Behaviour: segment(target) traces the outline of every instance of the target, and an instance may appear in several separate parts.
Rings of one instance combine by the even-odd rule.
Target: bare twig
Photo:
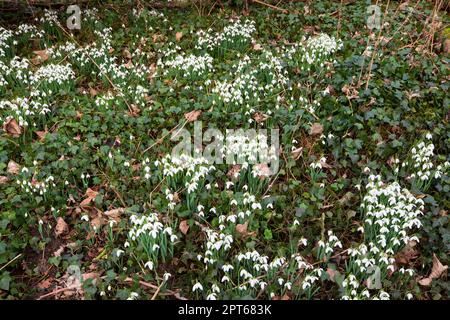
[[[282,12],[286,14],[290,12],[289,11],[285,9],[281,8],[278,7],[264,2],[260,0],[252,0],[250,1],[255,2],[257,3],[271,8]]]

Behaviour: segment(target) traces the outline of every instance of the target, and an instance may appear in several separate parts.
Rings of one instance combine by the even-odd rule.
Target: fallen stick
[[[286,14],[289,12],[288,10],[284,9],[278,7],[264,2],[259,0],[252,0],[250,1],[255,2],[257,3],[271,8],[276,10],[281,11]]]

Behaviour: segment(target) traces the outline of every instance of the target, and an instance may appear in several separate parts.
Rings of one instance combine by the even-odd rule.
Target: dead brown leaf
[[[297,148],[291,151],[291,154],[294,160],[295,160],[299,159],[302,153],[303,147],[298,147],[300,148]]]
[[[69,229],[67,224],[62,217],[58,217],[57,219],[57,223],[55,229],[55,235],[58,236],[63,235],[61,234],[67,233]]]
[[[186,113],[184,116],[188,122],[191,122],[196,121],[201,114],[203,112],[200,110],[193,110],[193,111]]]
[[[87,198],[83,200],[80,204],[80,206],[86,206],[90,204],[95,198],[98,194],[98,191],[95,191],[90,188],[89,187],[86,191],[85,196]]]
[[[52,286],[52,281],[49,277],[49,279],[46,279],[37,284],[37,287],[40,289],[44,290],[50,288],[51,284]]]
[[[22,128],[18,125],[17,121],[13,118],[8,118],[3,124],[3,130],[10,135],[17,138],[18,137],[22,134]]]
[[[8,173],[16,175],[18,174],[20,170],[20,166],[15,162],[12,160],[11,159],[8,163],[7,168],[7,173]]]
[[[228,172],[227,175],[230,179],[237,179],[239,175],[241,169],[241,165],[237,164],[235,165],[233,165]]]
[[[448,268],[448,266],[441,263],[435,254],[433,254],[433,264],[431,272],[429,276],[418,281],[419,284],[423,286],[429,286],[431,283],[433,279],[438,279]]]
[[[401,265],[408,265],[419,256],[419,251],[415,248],[417,243],[415,241],[411,241],[407,243],[407,244],[402,250],[395,255],[396,263],[400,264]]]
[[[60,257],[62,253],[63,253],[66,246],[67,245],[62,244],[64,245],[62,245],[55,251],[54,251],[53,255],[56,257]]]
[[[323,125],[319,123],[315,123],[311,126],[310,135],[321,135],[323,132]]]
[[[177,42],[179,42],[181,39],[183,35],[183,33],[181,32],[176,32],[176,33],[175,37]]]
[[[330,280],[334,282],[335,281],[334,278],[336,274],[336,270],[330,269],[332,268],[327,268],[327,270],[326,271],[330,278]]]
[[[38,137],[39,141],[43,141],[48,132],[49,131],[46,130],[42,131],[35,131],[35,133]]]
[[[262,179],[270,176],[272,173],[270,169],[266,163],[261,163],[263,164],[256,164],[255,166],[257,169],[258,177],[262,178]]]
[[[34,65],[38,65],[48,60],[49,56],[47,50],[40,50],[36,51],[33,51],[33,52],[36,56],[30,60]]]
[[[9,178],[5,176],[0,176],[0,185],[6,184],[9,180]]]
[[[238,232],[241,236],[241,237],[245,238],[251,236],[255,236],[256,234],[256,232],[248,232],[248,221],[247,221],[243,224],[237,224],[236,227],[236,232]]]
[[[107,216],[111,219],[112,219],[117,222],[119,222],[121,218],[119,217],[124,213],[125,213],[126,208],[118,208],[110,210],[104,212],[103,214]]]
[[[261,44],[256,43],[254,44],[253,45],[253,50],[257,51],[261,51],[262,49],[262,48]]]
[[[91,226],[96,228],[98,229],[102,226],[106,224],[106,220],[102,217],[99,215],[96,216],[90,220]]]
[[[141,111],[137,105],[135,104],[131,104],[131,109],[128,113],[130,116],[135,117],[139,116],[139,115]]]
[[[268,115],[258,112],[256,112],[253,117],[256,122],[259,123],[266,121],[269,117]]]
[[[188,221],[187,220],[183,220],[183,222],[182,220],[179,226],[180,231],[185,235],[186,235],[189,229]]]
[[[83,273],[82,276],[83,282],[89,280],[87,279],[92,279],[92,283],[95,284],[100,277],[100,275],[96,272],[91,272],[87,273]]]
[[[134,67],[132,61],[133,60],[129,60],[125,65],[124,63],[125,68],[129,69],[133,69]]]
[[[92,88],[90,88],[89,91],[91,97],[94,97],[98,95],[98,91],[96,89]]]
[[[132,56],[129,50],[128,49],[124,49],[123,51],[123,55],[125,58],[130,60],[131,58],[132,60]]]

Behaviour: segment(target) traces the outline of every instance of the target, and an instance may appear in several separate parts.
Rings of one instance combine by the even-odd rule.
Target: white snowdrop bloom
[[[224,265],[223,264],[222,269],[224,272],[229,272],[230,270],[234,270],[234,269],[233,265],[227,264],[228,265]]]
[[[86,221],[87,223],[89,220],[89,216],[86,214],[82,216],[81,219],[82,220]]]
[[[227,282],[231,281],[230,280],[228,276],[223,276],[221,280],[222,283]]]
[[[128,298],[126,299],[129,300],[136,300],[139,296],[139,294],[135,292],[131,292]]]
[[[164,281],[167,281],[171,276],[171,274],[166,272],[167,273],[164,273],[163,277]]]
[[[201,283],[197,282],[196,285],[195,283],[192,289],[193,292],[198,291],[196,290],[203,291],[203,285],[202,287]]]
[[[208,295],[206,299],[209,300],[217,300],[217,295],[216,293],[212,293]]]
[[[220,288],[216,285],[218,284],[214,284],[211,286],[211,290],[216,293],[220,293]]]
[[[120,249],[117,249],[116,252],[116,256],[119,257],[124,253],[124,251]]]
[[[148,268],[149,270],[153,270],[154,264],[152,261],[147,261],[144,265],[144,267]]]
[[[386,292],[385,291],[381,291],[379,295],[380,300],[388,300],[390,299],[390,295]]]
[[[230,189],[234,184],[233,182],[229,181],[227,181],[226,184],[226,189]]]

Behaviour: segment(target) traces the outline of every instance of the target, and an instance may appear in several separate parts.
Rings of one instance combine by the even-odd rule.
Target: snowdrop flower
[[[149,270],[153,270],[154,265],[152,261],[147,261],[144,265],[145,268],[146,266]]]
[[[131,292],[129,298],[128,296],[127,300],[136,300],[139,296],[139,294],[135,292]]]
[[[207,296],[207,300],[217,300],[217,295],[216,293],[212,293]]]
[[[116,252],[116,256],[119,257],[124,253],[124,251],[120,249],[117,249]]]
[[[230,270],[234,270],[234,267],[232,265],[228,264],[222,266],[222,270],[225,272],[229,272]]]
[[[203,285],[202,287],[201,283],[198,282],[193,286],[192,291],[194,292],[198,290],[201,291],[203,291]]]

